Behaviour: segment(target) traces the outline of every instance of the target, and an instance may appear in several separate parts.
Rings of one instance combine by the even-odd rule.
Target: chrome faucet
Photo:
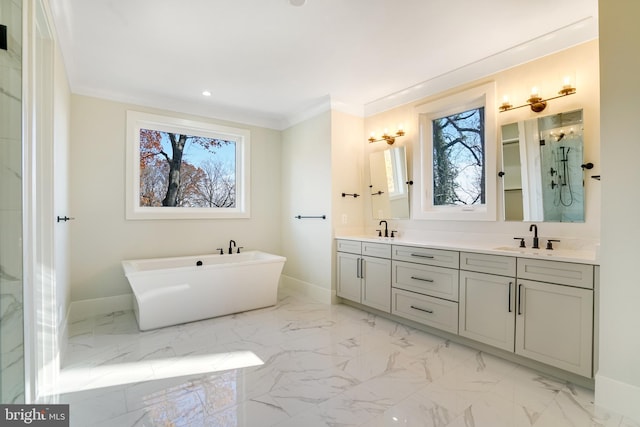
[[[236,242],[234,240],[230,240],[229,246],[228,253],[231,254],[233,253],[232,248],[232,244],[234,248],[236,246]]]
[[[539,249],[539,242],[538,233],[538,229],[536,224],[531,224],[529,229],[530,233],[532,231],[534,231],[533,243],[532,248],[535,249]]]
[[[389,237],[388,232],[388,225],[386,220],[381,220],[379,223],[379,225],[382,225],[384,222],[385,227],[384,232],[384,237]]]

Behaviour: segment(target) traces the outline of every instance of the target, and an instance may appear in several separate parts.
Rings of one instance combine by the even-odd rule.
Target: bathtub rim
[[[187,271],[196,268],[196,265],[174,266],[170,267],[144,270],[140,270],[136,267],[136,263],[149,262],[157,262],[193,259],[194,263],[201,259],[210,258],[231,258],[238,254],[201,254],[199,255],[173,256],[171,257],[145,258],[121,260],[121,264],[126,277],[170,271]],[[233,261],[200,266],[197,267],[205,270],[212,269],[237,267],[239,265],[247,265],[269,263],[286,262],[287,258],[283,256],[270,253],[258,250],[252,250],[241,253],[245,255],[252,254],[266,255],[267,257],[254,259]]]

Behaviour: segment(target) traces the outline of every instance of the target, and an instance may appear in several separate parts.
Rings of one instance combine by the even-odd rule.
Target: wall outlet
[[[341,219],[343,225],[346,225],[348,222],[348,218],[347,214],[342,214]]]

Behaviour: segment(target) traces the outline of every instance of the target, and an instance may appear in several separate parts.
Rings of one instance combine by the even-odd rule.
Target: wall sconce
[[[390,145],[395,142],[396,137],[400,137],[405,135],[402,125],[399,125],[397,130],[394,135],[389,135],[387,129],[385,129],[383,134],[380,138],[376,138],[373,131],[368,139],[370,143],[382,141],[388,142],[386,143]]]
[[[537,87],[533,87],[529,99],[527,99],[527,103],[516,107],[509,103],[509,100],[507,96],[504,97],[503,102],[499,108],[499,112],[503,112],[524,107],[529,106],[533,112],[539,113],[545,109],[547,105],[547,101],[574,94],[576,93],[576,88],[572,86],[569,78],[565,78],[563,85],[557,96],[545,99],[540,96],[539,91]]]

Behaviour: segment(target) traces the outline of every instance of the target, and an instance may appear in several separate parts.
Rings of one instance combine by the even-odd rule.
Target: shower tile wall
[[[581,167],[583,160],[583,139],[584,131],[582,110],[568,112],[544,117],[538,120],[538,125],[540,132],[541,148],[540,146],[544,217],[544,221],[567,222],[584,222],[584,198],[583,171]]]
[[[542,178],[544,217],[545,221],[564,222],[584,222],[584,202],[583,171],[581,167],[583,156],[583,146],[582,133],[569,136],[558,142],[552,140],[541,148],[542,164]],[[552,176],[550,172],[552,167],[555,172]],[[566,166],[564,163],[561,159],[566,159]]]
[[[0,24],[7,26],[8,42],[8,50],[0,50],[0,369],[0,403],[20,403],[24,401],[24,362],[23,329],[22,237],[22,146],[21,142],[22,56],[22,0],[0,0]]]

